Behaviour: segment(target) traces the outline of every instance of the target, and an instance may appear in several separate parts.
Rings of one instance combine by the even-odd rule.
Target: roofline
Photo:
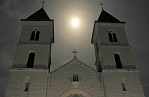
[[[94,21],[94,25],[92,34],[91,43],[91,44],[95,43],[93,42],[93,38],[95,31],[95,27],[96,21]]]
[[[20,19],[20,21],[54,21],[54,19],[46,20],[30,20],[24,19]]]
[[[100,15],[98,19],[97,21],[96,19],[97,22],[110,23],[126,23],[122,21],[108,12],[106,11],[102,8],[101,14]],[[111,18],[115,19],[115,22],[113,21],[114,22],[110,21],[112,22],[108,21],[100,21],[100,19],[102,15],[103,11],[105,15],[106,14],[110,16]]]
[[[54,20],[50,18],[47,13],[43,7],[42,7],[36,11],[35,12],[35,13],[33,13],[25,18],[26,19],[20,19],[20,21],[50,21]],[[49,20],[28,20],[28,18],[36,13],[37,12],[41,10],[42,9],[43,9],[45,13],[48,17]]]
[[[72,59],[64,64],[57,68],[52,71],[50,69],[50,73],[52,73],[56,72],[62,68],[63,68],[67,65],[71,65],[70,64],[74,59],[72,57]],[[96,71],[96,69],[95,69],[90,66],[89,66],[83,62],[81,61],[77,58],[77,61],[83,65],[93,70],[94,71]]]

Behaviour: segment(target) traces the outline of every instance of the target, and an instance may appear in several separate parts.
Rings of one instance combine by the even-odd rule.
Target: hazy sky
[[[93,65],[94,59],[94,53],[93,48],[90,42],[94,22],[100,14],[101,7],[100,9],[100,0],[47,0],[45,5],[45,9],[48,13],[49,17],[55,20],[55,43],[52,48],[53,62],[57,65],[61,65],[67,61],[72,58],[72,53],[71,53],[73,49],[77,49],[79,51],[78,55],[80,59],[89,65]],[[136,52],[138,65],[137,65],[141,71],[141,77],[146,93],[146,97],[149,97],[149,93],[146,91],[149,91],[149,76],[148,72],[149,64],[148,58],[149,60],[149,34],[148,30],[149,24],[149,0],[103,0],[104,4],[104,9],[111,13],[118,18],[123,21],[127,21],[126,28],[126,34],[127,32],[129,42]],[[5,84],[4,84],[7,80],[7,72],[8,74],[7,68],[12,64],[13,56],[15,52],[16,45],[20,32],[19,27],[19,19],[24,18],[36,11],[41,7],[41,0],[0,0],[0,38],[0,76],[0,97],[2,97]],[[72,16],[78,16],[82,20],[80,29],[76,30],[71,29],[69,25],[69,21]]]

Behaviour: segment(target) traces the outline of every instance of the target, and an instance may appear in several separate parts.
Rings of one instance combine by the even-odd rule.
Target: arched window
[[[31,34],[30,40],[34,41],[38,41],[40,37],[40,31],[38,29],[34,29]]]
[[[111,33],[108,33],[110,43],[111,42],[113,42],[113,38]]]
[[[111,34],[113,35],[113,41],[115,42],[119,41],[117,39],[116,33]]]
[[[34,40],[35,38],[35,31],[32,31],[31,35],[30,40]]]
[[[33,68],[35,56],[35,53],[33,52],[31,52],[28,57],[27,66],[27,68]]]
[[[78,74],[73,74],[73,79],[74,83],[75,81],[79,81]]]
[[[117,33],[113,33],[109,32],[108,35],[110,43],[111,42],[118,42],[118,40],[116,34]]]
[[[116,68],[120,69],[124,68],[122,66],[121,60],[119,54],[114,54],[115,64],[116,62]]]
[[[36,34],[35,40],[38,41],[39,39],[40,31],[37,31]]]

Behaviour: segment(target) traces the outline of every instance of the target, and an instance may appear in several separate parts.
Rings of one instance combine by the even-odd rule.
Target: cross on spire
[[[45,4],[45,0],[42,0],[42,8],[44,8]]]
[[[75,59],[77,56],[78,51],[77,50],[73,50],[72,52]]]
[[[101,0],[100,5],[102,8],[102,10],[104,5],[102,1]]]

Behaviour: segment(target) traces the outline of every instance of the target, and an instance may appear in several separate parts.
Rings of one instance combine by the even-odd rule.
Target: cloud
[[[9,16],[15,18],[20,18],[18,17],[22,16],[22,14],[28,13],[30,9],[33,9],[33,7],[38,6],[39,6],[40,0],[0,0],[0,11],[1,11],[8,14]]]

